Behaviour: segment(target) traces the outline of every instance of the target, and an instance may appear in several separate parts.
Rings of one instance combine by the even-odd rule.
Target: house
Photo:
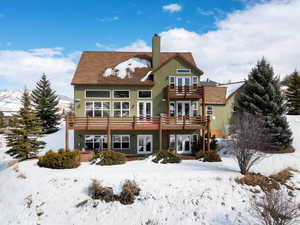
[[[210,116],[211,120],[210,126],[211,128],[211,135],[219,138],[223,138],[228,136],[228,131],[229,123],[232,113],[234,110],[234,103],[235,97],[240,89],[244,84],[244,80],[239,82],[235,82],[224,84],[217,84],[205,86],[205,92],[206,96],[205,100],[206,110],[206,114]]]
[[[69,130],[74,130],[74,148],[79,149],[93,149],[98,151],[109,149],[122,152],[129,155],[144,155],[164,149],[174,149],[179,154],[191,154],[195,148],[209,150],[210,128],[210,116],[206,116],[206,111],[211,112],[205,107],[205,103],[211,105],[225,102],[226,87],[212,87],[200,85],[200,78],[203,73],[197,66],[191,53],[187,52],[160,52],[160,38],[157,34],[152,37],[152,52],[83,52],[72,80],[74,88],[74,100],[75,116],[66,116],[66,148],[69,148]]]

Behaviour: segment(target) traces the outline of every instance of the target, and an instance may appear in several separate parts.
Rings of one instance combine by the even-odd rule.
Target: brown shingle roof
[[[153,85],[153,82],[148,80],[143,82],[139,81],[153,68],[137,68],[130,78],[126,77],[124,80],[116,76],[110,76],[106,77],[102,76],[106,68],[113,68],[120,63],[125,61],[131,58],[136,57],[146,59],[152,61],[152,52],[94,52],[86,51],[82,53],[82,54],[78,65],[72,80],[72,84],[95,84],[116,85],[114,84],[123,85]],[[171,58],[177,56],[181,57],[193,67],[195,67],[198,69],[196,65],[193,57],[191,53],[162,52],[160,56],[161,65],[167,62]]]
[[[206,86],[204,87],[205,99],[205,103],[208,104],[222,104],[222,105],[226,103],[226,92],[227,88],[225,87],[218,87],[210,86]]]

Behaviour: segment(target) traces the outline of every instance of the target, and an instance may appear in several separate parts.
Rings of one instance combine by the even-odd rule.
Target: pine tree
[[[288,84],[287,82],[288,89],[287,87],[286,95],[288,103],[288,114],[291,115],[300,115],[300,76],[298,72],[296,71],[289,76]]]
[[[0,112],[0,128],[3,128],[4,126],[4,116],[3,112]]]
[[[38,118],[35,112],[32,108],[30,96],[27,90],[25,89],[21,99],[22,106],[19,111],[14,117],[15,127],[11,129],[11,133],[7,134],[7,145],[9,149],[7,153],[16,158],[23,159],[21,160],[36,157],[37,153],[39,149],[43,148],[45,143],[39,139],[41,138],[42,134],[42,129],[41,122]]]
[[[47,80],[47,78],[45,74],[43,74],[40,81],[38,82],[37,82],[35,90],[32,91],[32,97],[33,105],[35,108],[37,112],[38,116],[42,121],[43,131],[45,134],[53,133],[57,131],[58,131],[58,127],[61,116],[59,113],[58,103],[59,103],[58,97],[55,93],[55,91],[51,89],[49,80]]]
[[[248,79],[236,98],[236,106],[237,110],[249,112],[253,114],[260,114],[264,116],[267,129],[268,127],[272,136],[272,141],[274,145],[280,149],[284,149],[290,146],[292,142],[292,133],[289,127],[285,114],[287,110],[286,104],[284,102],[284,98],[280,90],[280,82],[278,77],[275,77],[273,69],[269,63],[263,58],[262,60],[257,63],[256,67],[253,68],[248,76]]]

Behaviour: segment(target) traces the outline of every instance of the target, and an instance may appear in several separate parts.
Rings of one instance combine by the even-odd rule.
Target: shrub
[[[40,157],[38,161],[38,165],[42,167],[50,168],[55,169],[66,169],[75,168],[79,166],[80,164],[80,155],[79,151],[65,151],[64,149],[60,149],[58,152],[48,151],[45,155]]]
[[[92,164],[101,165],[101,166],[108,165],[113,165],[124,164],[126,161],[127,160],[125,154],[108,150],[109,151],[104,151],[96,154],[92,160],[91,159]]]
[[[122,190],[120,194],[119,199],[120,203],[125,204],[133,204],[135,199],[135,196],[138,196],[140,192],[141,189],[138,186],[135,181],[127,180],[126,180],[122,187]]]
[[[160,151],[156,154],[155,155],[153,160],[152,161],[156,163],[164,163],[162,164],[171,163],[180,163],[181,161],[181,160],[174,152],[166,150],[161,150],[163,151]]]
[[[113,193],[113,189],[110,187],[106,187],[102,186],[100,182],[99,181],[94,179],[88,189],[89,196],[93,199],[97,199],[102,200],[106,202],[110,202],[115,200],[115,197]]]
[[[291,168],[287,168],[277,173],[270,176],[270,178],[274,179],[275,180],[281,184],[283,185],[286,184],[286,183],[289,179],[293,177],[293,173],[290,171],[297,172],[293,169]]]
[[[196,159],[203,159],[203,162],[220,162],[222,161],[221,158],[217,152],[213,151],[208,151],[206,152],[200,152],[196,154]]]

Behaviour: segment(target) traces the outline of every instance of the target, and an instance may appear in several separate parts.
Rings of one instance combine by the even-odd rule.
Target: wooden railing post
[[[159,149],[161,152],[162,148],[162,117],[160,114],[159,119]]]
[[[66,116],[65,119],[65,150],[68,151],[69,151],[69,135],[68,120],[68,116]]]
[[[136,126],[136,116],[134,114],[133,118],[133,122],[132,127],[133,125],[133,130],[135,130]]]
[[[210,151],[210,134],[211,136],[210,129],[210,116],[207,116],[207,150]]]
[[[110,122],[110,118],[108,115],[107,120],[107,140],[108,144],[107,142],[108,146],[108,150],[112,150],[111,146],[112,148],[111,141],[111,131]]]
[[[183,129],[185,129],[186,125],[186,116],[183,116]]]

